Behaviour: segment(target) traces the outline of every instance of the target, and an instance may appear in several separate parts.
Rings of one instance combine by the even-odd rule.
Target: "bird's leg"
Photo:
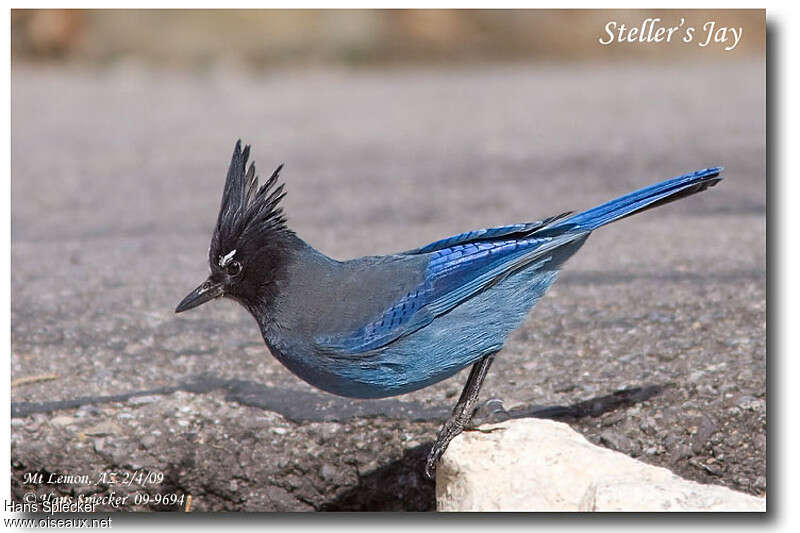
[[[452,439],[463,431],[465,427],[470,420],[476,406],[481,386],[494,358],[495,352],[485,356],[473,365],[467,381],[459,399],[450,416],[440,430],[427,459],[425,471],[428,478],[433,478],[432,473],[435,468],[435,464],[444,452]]]

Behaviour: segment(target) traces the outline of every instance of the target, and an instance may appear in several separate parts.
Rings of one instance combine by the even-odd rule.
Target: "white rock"
[[[77,420],[74,418],[69,416],[65,416],[56,416],[51,420],[51,424],[55,426],[60,427],[68,426],[74,423]]]
[[[680,512],[693,511],[731,512],[738,511],[766,512],[766,499],[734,491],[722,486],[701,484],[678,478],[670,483],[650,483],[633,481],[627,482],[600,483],[589,488],[585,494],[579,511],[603,511],[607,512],[620,511],[676,511]]]
[[[481,431],[465,432],[454,439],[437,467],[436,492],[438,511],[766,511],[766,499],[736,492],[721,486],[705,485],[682,479],[666,469],[646,464],[614,451],[594,445],[564,423],[535,419],[520,419],[483,427]]]

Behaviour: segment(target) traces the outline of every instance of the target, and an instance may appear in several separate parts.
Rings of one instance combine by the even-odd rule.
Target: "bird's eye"
[[[229,276],[236,276],[240,273],[242,269],[241,264],[237,261],[233,261],[226,266],[226,271]]]

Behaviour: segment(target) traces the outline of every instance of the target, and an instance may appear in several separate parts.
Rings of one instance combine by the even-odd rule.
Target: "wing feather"
[[[529,268],[539,269],[546,265],[556,251],[586,236],[589,232],[581,231],[540,238],[534,236],[520,240],[476,241],[470,238],[461,240],[459,244],[429,252],[430,258],[424,282],[392,305],[379,317],[355,331],[342,334],[321,336],[316,339],[317,347],[334,357],[366,357],[377,352],[386,345],[427,325],[437,317],[448,312],[470,298],[504,279],[520,269]]]
[[[404,252],[404,254],[423,254],[446,249],[461,244],[490,241],[502,238],[507,239],[519,239],[551,225],[571,214],[573,212],[566,212],[542,220],[497,227],[474,230],[433,242],[425,246]]]

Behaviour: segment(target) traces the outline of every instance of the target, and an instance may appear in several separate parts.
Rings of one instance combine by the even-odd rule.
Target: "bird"
[[[268,350],[294,375],[323,391],[350,398],[381,398],[400,395],[440,382],[471,366],[465,386],[448,419],[444,422],[426,459],[425,472],[429,478],[451,440],[466,428],[478,404],[479,392],[491,365],[510,333],[519,327],[556,278],[565,261],[579,250],[594,230],[625,217],[698,193],[721,181],[722,167],[712,167],[671,178],[579,213],[566,212],[534,221],[469,231],[402,252],[339,261],[311,247],[289,228],[282,205],[286,183],[279,183],[282,163],[260,187],[254,161],[248,165],[250,146],[241,147],[241,139],[235,144],[209,249],[210,276],[177,305],[177,314],[223,296],[239,303],[255,318]]]

